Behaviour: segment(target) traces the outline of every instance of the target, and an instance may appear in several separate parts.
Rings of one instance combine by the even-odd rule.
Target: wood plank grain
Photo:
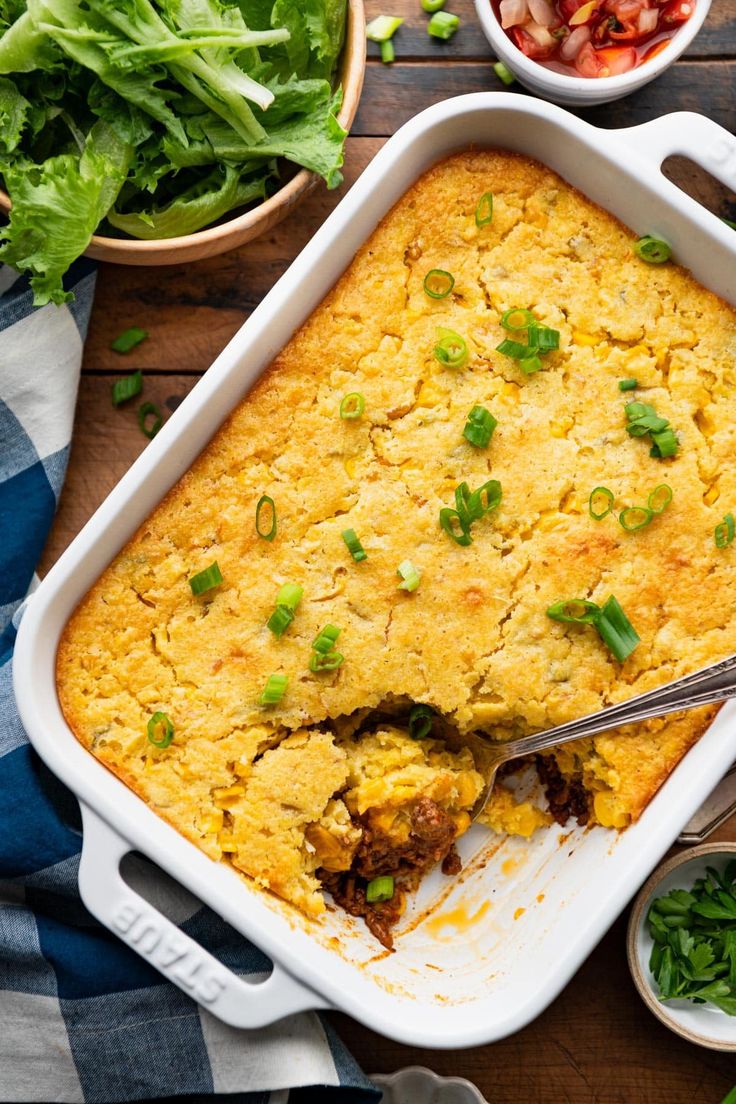
[[[355,136],[385,135],[388,122],[393,131],[423,109],[450,97],[468,93],[499,90],[499,84],[489,62],[467,62],[453,64],[396,62],[393,66],[368,65],[360,106],[352,129]],[[730,130],[734,123],[734,88],[736,84],[736,62],[714,61],[706,63],[681,61],[635,94],[614,103],[586,109],[573,109],[573,113],[595,125],[607,128],[633,126],[674,110],[698,111]],[[524,94],[524,90],[515,86],[514,90]]]
[[[393,39],[398,62],[409,60],[443,61],[465,59],[483,59],[495,56],[480,26],[473,0],[448,0],[447,9],[460,16],[460,27],[452,39],[446,42],[434,39],[428,35],[426,28],[429,16],[422,11],[418,0],[394,0],[388,5],[385,0],[367,0],[366,11],[368,19],[387,12],[403,17],[405,21]],[[685,55],[689,58],[706,58],[716,56],[736,55],[736,5],[733,0],[713,0],[710,12],[703,27]],[[374,60],[380,59],[380,48],[375,44],[369,43],[368,56]]]

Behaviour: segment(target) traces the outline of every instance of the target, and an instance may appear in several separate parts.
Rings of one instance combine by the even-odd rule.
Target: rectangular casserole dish
[[[554,998],[736,756],[735,706],[726,706],[655,797],[637,824],[621,835],[602,829],[551,830],[530,841],[492,839],[480,829],[460,841],[465,872],[447,888],[438,875],[426,879],[410,914],[399,929],[396,953],[387,956],[349,915],[333,912],[317,923],[214,863],[161,819],[78,743],[62,717],[55,688],[55,654],[63,626],[81,597],[175,481],[185,472],[225,417],[330,288],[386,212],[427,167],[451,152],[472,145],[508,148],[540,160],[634,230],[662,236],[673,244],[675,256],[700,282],[731,302],[736,302],[736,242],[731,231],[661,176],[658,168],[669,153],[686,153],[732,187],[736,182],[736,140],[707,119],[685,112],[621,132],[601,132],[551,105],[508,94],[481,94],[448,101],[420,114],[393,137],[42,583],[23,617],[15,654],[15,689],[23,722],[38,753],[81,800],[85,829],[79,888],[89,909],[153,965],[227,1023],[255,1028],[303,1008],[336,1007],[395,1039],[414,1045],[457,1048],[493,1041],[525,1025]],[[132,849],[144,852],[274,959],[274,972],[254,985],[232,975],[135,893],[120,877],[120,860]]]

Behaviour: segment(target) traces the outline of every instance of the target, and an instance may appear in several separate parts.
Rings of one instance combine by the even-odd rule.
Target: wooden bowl
[[[239,247],[268,231],[288,215],[291,211],[320,180],[318,174],[302,168],[272,196],[253,209],[197,232],[179,237],[152,240],[122,239],[93,235],[84,255],[97,260],[126,265],[157,266],[197,260],[217,255]],[[346,31],[339,72],[339,79],[343,89],[343,100],[337,119],[347,131],[355,117],[363,83],[366,59],[365,17],[363,0],[348,0]],[[0,189],[0,209],[10,211],[11,203],[7,194]]]
[[[707,1004],[698,1005],[686,1000],[659,1001],[648,965],[652,942],[647,929],[646,918],[652,901],[656,896],[666,895],[672,888],[689,888],[698,877],[704,876],[705,868],[736,858],[736,844],[724,842],[696,846],[675,856],[656,869],[638,894],[630,916],[627,937],[627,955],[632,976],[640,995],[651,1012],[668,1028],[688,1041],[703,1047],[724,1052],[736,1052],[736,1019]]]

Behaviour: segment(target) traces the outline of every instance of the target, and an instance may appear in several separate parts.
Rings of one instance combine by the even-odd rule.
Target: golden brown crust
[[[345,274],[215,436],[214,440],[86,596],[66,628],[58,654],[58,688],[66,718],[80,740],[175,826],[217,858],[219,836],[206,830],[215,789],[244,784],[254,761],[286,733],[394,699],[428,701],[462,730],[481,728],[500,738],[548,727],[644,690],[736,650],[733,551],[715,549],[712,529],[736,503],[735,312],[674,265],[647,266],[632,254],[633,234],[546,168],[512,153],[474,151],[450,157],[423,176],[380,224]],[[562,773],[583,774],[599,821],[618,826],[634,819],[708,722],[690,715],[558,753]],[[544,611],[556,599],[585,596],[600,602],[615,592],[643,641],[622,667],[590,628],[551,623]],[[561,347],[535,376],[525,378],[513,362],[497,353],[500,313],[520,305],[561,332]],[[474,543],[465,549],[451,543],[436,521],[461,481],[477,487],[492,476],[503,483],[503,504],[473,528]],[[639,397],[671,421],[682,443],[674,461],[652,459],[646,442],[628,437],[617,382],[632,375],[640,382]],[[588,516],[588,494],[603,483],[615,493],[618,508],[641,503],[663,481],[675,490],[671,507],[642,532],[626,534],[613,516],[597,523]],[[312,677],[308,670],[311,641],[327,621],[340,625],[345,664],[335,673]],[[279,642],[264,628],[280,584],[299,581],[306,592],[294,622]],[[463,334],[472,353],[466,369],[445,369],[432,355],[439,325]],[[500,422],[488,450],[474,449],[461,438],[467,413],[474,404],[485,405]],[[165,754],[146,745],[145,724],[156,708],[175,719],[176,741]],[[265,492],[276,500],[280,528],[273,544],[258,539],[253,524],[256,501]],[[195,599],[186,580],[216,558],[226,581],[217,591]],[[274,670],[289,675],[289,691],[277,710],[264,710],[257,698]],[[454,294],[446,300],[429,300],[421,284],[432,267],[455,274]],[[396,567],[407,557],[422,571],[422,584],[413,595],[397,590]],[[350,423],[337,416],[341,396],[356,390],[366,395],[365,415]],[[488,190],[494,194],[493,223],[478,229],[473,218],[477,199]],[[369,557],[354,564],[339,534],[355,528]]]

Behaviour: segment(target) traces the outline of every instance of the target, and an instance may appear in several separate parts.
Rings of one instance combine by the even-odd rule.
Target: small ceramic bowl
[[[94,235],[84,255],[97,260],[128,265],[154,266],[193,261],[221,254],[245,244],[266,232],[282,221],[317,183],[320,177],[306,169],[301,168],[280,189],[262,203],[243,213],[232,213],[224,221],[191,234],[165,239],[143,240]],[[356,114],[363,83],[366,61],[365,17],[363,0],[349,0],[344,45],[340,61],[339,80],[343,90],[343,101],[337,117],[343,127],[348,130]],[[9,211],[10,201],[6,193],[0,190],[0,210]]]
[[[656,993],[656,986],[648,965],[652,947],[652,940],[647,928],[646,919],[652,901],[676,888],[689,889],[696,879],[705,875],[707,866],[721,867],[736,856],[736,844],[721,842],[694,847],[667,861],[654,872],[637,896],[630,917],[627,936],[627,950],[630,969],[637,988],[647,1006],[661,1022],[683,1038],[704,1047],[719,1051],[736,1052],[736,1017],[732,1017],[708,1004],[697,1004],[684,1000],[661,1002]]]
[[[475,0],[476,11],[484,33],[500,60],[504,62],[523,86],[540,97],[565,106],[590,106],[612,101],[624,97],[659,76],[686,50],[699,31],[709,11],[711,0],[695,0],[695,11],[673,36],[666,47],[652,59],[623,74],[599,78],[588,78],[558,73],[527,57],[516,46],[501,27],[490,0]]]
[[[453,1077],[447,1078],[441,1077],[425,1067],[408,1067],[390,1075],[371,1075],[371,1080],[384,1090],[381,1104],[488,1104],[477,1088],[465,1079]]]

